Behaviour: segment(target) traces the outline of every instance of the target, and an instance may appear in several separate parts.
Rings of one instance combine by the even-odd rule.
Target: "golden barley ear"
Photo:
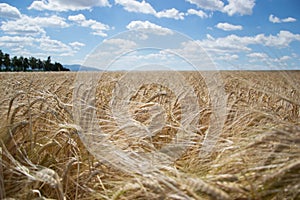
[[[129,191],[136,190],[140,189],[141,186],[138,184],[128,183],[123,187],[122,187],[117,191],[114,193],[110,199],[113,200],[121,199],[121,196],[127,192]]]
[[[7,121],[9,118],[10,114],[14,100],[18,97],[22,95],[23,95],[27,94],[23,91],[20,91],[18,92],[13,96],[9,102],[9,104],[7,114]]]
[[[229,200],[230,198],[230,197],[226,192],[215,186],[206,182],[199,178],[194,178],[188,177],[184,182],[183,188],[186,189],[201,193],[203,193],[215,199],[222,200]]]
[[[53,170],[48,168],[43,168],[35,173],[34,175],[36,179],[47,184],[48,184],[56,190],[58,199],[61,200],[65,200],[64,194],[59,175]]]

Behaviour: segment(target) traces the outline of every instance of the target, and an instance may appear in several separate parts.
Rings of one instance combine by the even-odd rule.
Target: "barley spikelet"
[[[49,168],[43,168],[35,173],[34,176],[36,179],[37,180],[47,184],[56,189],[57,196],[59,200],[65,200],[65,199],[62,187],[60,180],[60,178],[57,173],[53,170]]]
[[[59,179],[58,175],[57,174],[54,170],[47,168],[45,168],[41,170],[36,172],[35,176],[37,180],[38,180],[50,185],[50,186],[55,187],[58,185]]]
[[[189,177],[184,181],[185,185],[184,184],[184,189],[192,189],[192,190],[197,192],[201,192],[210,196],[215,199],[222,200],[229,200],[230,198],[228,194],[222,190],[210,184],[209,184],[198,178],[191,178]]]
[[[238,180],[238,177],[236,175],[232,174],[221,174],[219,175],[212,176],[210,177],[208,176],[207,178],[211,181],[223,181],[230,182],[234,182]]]
[[[279,180],[285,178],[283,177],[290,173],[299,173],[300,171],[300,159],[297,159],[299,160],[294,161],[286,166],[282,168],[276,172],[269,176],[268,176],[265,178],[265,182],[269,182],[275,179]],[[299,179],[300,181],[300,176],[298,177]]]
[[[62,178],[62,182],[65,183],[68,175],[68,171],[69,173],[71,166],[78,160],[74,157],[73,157],[67,162],[66,167],[64,170]]]
[[[27,105],[25,104],[19,104],[21,105],[17,105],[19,106],[15,108],[11,115],[9,122],[11,124],[13,124],[16,116],[17,114],[22,108],[27,107]]]
[[[122,196],[126,191],[131,190],[136,190],[141,188],[141,186],[139,184],[135,183],[136,184],[130,183],[127,184],[116,192],[115,192],[111,198],[111,200],[116,200],[120,198],[120,196]]]
[[[15,99],[20,96],[26,94],[24,91],[20,91],[16,93],[11,99],[9,103],[9,105],[7,115],[7,120],[9,118],[12,106]]]
[[[176,194],[169,194],[166,196],[166,200],[186,200],[190,198],[185,197],[187,196]]]
[[[246,194],[247,191],[249,191],[240,184],[232,182],[223,182],[219,181],[215,183],[217,184],[216,185],[225,191],[230,193],[241,194]]]
[[[45,144],[38,150],[38,154],[41,154],[42,153],[49,148],[53,147],[51,146],[61,145],[54,139],[52,139],[52,140]]]
[[[93,177],[97,176],[97,175],[101,174],[101,171],[99,170],[94,170],[90,172],[90,174],[86,180],[86,183],[89,183]]]
[[[152,178],[154,179],[150,179],[146,178],[147,179],[142,179],[141,182],[143,186],[149,189],[153,192],[158,193],[162,192],[163,190],[159,183],[156,179]]]

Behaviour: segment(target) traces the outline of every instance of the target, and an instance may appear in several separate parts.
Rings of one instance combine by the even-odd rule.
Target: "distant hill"
[[[79,64],[74,64],[72,65],[64,65],[65,68],[70,69],[70,71],[102,71],[96,68],[83,66],[82,66]]]

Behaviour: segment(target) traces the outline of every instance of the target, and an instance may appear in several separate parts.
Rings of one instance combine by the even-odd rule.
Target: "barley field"
[[[179,95],[169,86],[156,83],[139,85],[128,99],[127,107],[133,122],[142,127],[155,127],[148,137],[141,137],[134,127],[127,126],[115,117],[113,107],[123,109],[120,105],[111,103],[115,96],[115,89],[125,72],[108,72],[86,73],[85,75],[102,76],[97,85],[92,109],[99,129],[88,129],[93,137],[84,136],[83,128],[91,125],[89,116],[82,116],[74,103],[80,87],[77,82],[78,73],[72,72],[0,73],[0,195],[0,199],[123,199],[167,199],[172,200],[197,199],[251,199],[255,200],[266,199],[272,200],[281,199],[300,199],[300,71],[225,71],[220,73],[224,94],[215,102],[226,102],[223,112],[224,124],[218,131],[209,153],[204,155],[202,149],[211,130],[211,123],[217,123],[219,118],[213,118],[214,113],[220,112],[213,105],[214,91],[210,91],[200,72],[178,72],[184,77],[185,83],[192,87],[200,110],[196,114],[184,113],[184,102],[179,101]],[[173,146],[172,153],[180,151],[173,160],[163,159],[164,147],[173,141],[182,129],[183,118],[190,119],[193,134],[183,148]],[[136,168],[142,157],[144,162],[153,162],[152,169],[143,171]],[[124,160],[115,153],[114,149],[137,157],[131,160]],[[96,130],[101,130],[101,134],[109,138],[109,143],[104,143]],[[156,109],[163,110],[163,114],[153,115]],[[89,96],[88,91],[83,90],[80,97]],[[83,124],[77,122],[86,117]],[[155,161],[144,155],[151,155]],[[156,72],[146,72],[154,76]]]

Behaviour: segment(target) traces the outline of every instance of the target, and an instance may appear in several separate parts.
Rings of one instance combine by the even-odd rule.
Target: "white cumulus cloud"
[[[291,58],[292,57],[286,55],[284,56],[283,56],[279,58],[278,57],[279,61],[283,62],[284,61],[290,60]]]
[[[291,56],[286,55],[279,57],[273,57],[270,55],[266,53],[262,52],[254,52],[246,55],[248,56],[246,57],[250,57],[249,62],[252,63],[262,62],[263,63],[271,66],[275,66],[277,69],[280,65],[280,63],[285,63],[293,58],[289,57]]]
[[[208,18],[208,16],[205,12],[201,10],[189,9],[186,14],[187,15],[196,15],[203,19],[204,18]]]
[[[171,9],[170,9],[162,11],[156,13],[156,16],[159,18],[165,17],[166,18],[172,18],[177,20],[179,19],[183,20],[184,18],[184,13],[178,11],[177,9],[173,8]]]
[[[237,30],[241,30],[244,28],[240,25],[235,25],[231,24],[224,22],[226,23],[218,23],[216,26],[216,27],[225,31],[232,31]]]
[[[107,25],[102,23],[95,20],[89,19],[87,20],[85,16],[83,14],[79,14],[77,15],[72,15],[68,17],[68,20],[72,21],[79,25],[83,27],[87,27],[91,29],[93,31],[92,34],[94,35],[98,35],[104,37],[105,37],[108,35],[104,32],[110,30],[110,27]]]
[[[173,31],[169,29],[158,25],[150,22],[148,21],[132,21],[125,27],[130,30],[141,29],[146,29],[150,31],[152,30],[153,33],[160,35],[164,35],[173,34]]]
[[[202,8],[208,10],[222,10],[222,9],[224,5],[223,1],[219,0],[185,0],[187,1],[198,6],[200,8]]]
[[[78,41],[69,43],[69,45],[75,49],[75,50],[79,50],[80,48],[85,46],[85,44],[84,43],[76,42]]]
[[[45,37],[37,38],[34,40],[39,43],[39,48],[44,51],[47,52],[62,53],[71,55],[73,54],[73,50],[72,49],[69,45],[62,42],[62,41],[51,39],[51,38],[47,36],[43,36]]]
[[[55,15],[44,17],[31,17],[24,15],[21,16],[21,17],[15,20],[11,20],[6,22],[2,22],[2,24],[0,27],[1,30],[7,34],[11,34],[18,35],[18,34],[23,35],[23,34],[28,35],[45,35],[46,33],[44,29],[44,28],[51,27],[56,28],[54,27],[63,28],[70,26],[66,23],[64,18]]]
[[[298,21],[294,18],[290,17],[286,18],[285,18],[280,21],[284,22],[293,22]]]
[[[230,61],[238,60],[239,58],[240,57],[236,54],[233,54],[225,53],[221,55],[218,57],[219,60]]]
[[[183,20],[184,18],[184,13],[180,12],[176,9],[174,8],[168,9],[161,11],[157,12],[149,3],[144,0],[140,1],[134,0],[115,0],[115,3],[119,5],[123,6],[126,11],[131,12],[147,14],[150,14],[158,18],[172,18],[178,20],[178,19]]]
[[[300,34],[295,34],[288,31],[282,30],[276,35],[272,35],[266,36],[262,34],[260,34],[255,37],[256,41],[257,41],[265,45],[266,46],[270,46],[280,48],[284,48],[289,46],[291,42],[298,41],[300,41]]]
[[[197,7],[207,10],[216,11],[218,11],[226,13],[230,16],[235,15],[233,14],[247,15],[251,15],[252,13],[252,11],[255,5],[255,0],[228,0],[228,4],[225,5],[223,0],[185,0],[193,4],[197,5]]]
[[[258,59],[265,59],[269,57],[266,53],[256,52],[252,52],[254,53],[247,54],[248,57]]]
[[[229,4],[224,7],[223,10],[225,12],[230,16],[235,15],[233,14],[247,15],[251,15],[252,13],[252,11],[255,5],[255,0],[228,0]]]
[[[13,18],[11,19],[20,18],[21,16],[21,14],[17,8],[10,5],[6,3],[0,3],[0,17],[7,18]]]
[[[123,39],[118,38],[114,39],[104,40],[103,43],[107,45],[108,44],[112,46],[118,47],[116,48],[118,49],[132,49],[137,47],[137,45],[134,41]]]
[[[147,14],[151,14],[155,15],[156,12],[154,8],[148,3],[144,1],[144,0],[140,2],[135,0],[115,0],[115,3],[123,6],[125,10],[129,12],[142,13]]]
[[[32,2],[32,4],[28,7],[29,9],[42,10],[62,11],[69,11],[69,10],[73,11],[90,9],[97,6],[110,6],[108,0],[36,0]]]
[[[18,47],[20,45],[32,46],[34,41],[34,38],[29,36],[1,36],[0,39],[0,46],[7,47]]]
[[[45,30],[41,27],[37,25],[22,24],[24,23],[19,24],[19,22],[14,21],[10,22],[3,22],[0,28],[4,33],[12,35],[29,35],[33,36],[40,35],[44,35],[46,34]]]
[[[295,18],[289,17],[282,19],[281,19],[277,17],[272,14],[269,16],[269,21],[273,23],[281,23],[286,22],[284,23],[289,22],[294,22],[297,20]]]
[[[277,17],[271,14],[269,17],[269,21],[273,23],[281,23],[281,20]]]

